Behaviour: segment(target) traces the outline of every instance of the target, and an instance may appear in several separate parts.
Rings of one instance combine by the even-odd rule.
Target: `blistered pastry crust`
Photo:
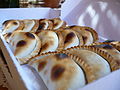
[[[39,38],[34,34],[32,35],[34,35],[37,42],[35,47],[34,48],[34,49],[30,54],[23,58],[18,58],[18,60],[20,63],[21,64],[25,64],[30,61],[29,60],[29,59],[37,55],[39,52],[41,48],[41,42]]]
[[[110,65],[112,71],[117,70],[119,67],[113,57],[106,52],[98,48],[97,48],[90,46],[77,46],[73,47],[69,48],[68,47],[67,52],[71,50],[79,49],[84,50],[88,50],[92,51],[96,53],[104,58],[105,58],[105,59]],[[66,50],[63,50],[63,52],[66,52]]]
[[[91,32],[92,35],[95,43],[97,41],[99,40],[98,35],[96,31],[89,27],[84,26],[80,28],[83,29],[87,31]]]
[[[67,52],[63,52],[66,54],[74,60],[84,71],[86,78],[87,83],[94,82],[92,81],[96,80],[94,74],[94,73],[90,65],[89,65],[83,60],[79,57],[68,53]]]
[[[111,42],[97,42],[90,44],[90,46],[95,45],[99,45],[106,44],[111,45],[115,48],[120,51],[120,42],[118,41],[115,41]]]

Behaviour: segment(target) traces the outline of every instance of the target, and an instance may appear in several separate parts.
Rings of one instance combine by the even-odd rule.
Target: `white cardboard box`
[[[84,25],[89,26],[95,29],[98,33],[101,39],[101,40],[109,39],[113,39],[120,40],[117,38],[120,38],[120,29],[119,31],[120,25],[118,25],[120,22],[120,11],[119,9],[120,5],[119,1],[115,0],[113,3],[113,0],[100,1],[98,0],[75,0],[67,0],[64,4],[62,8],[61,18],[69,23],[69,25],[77,24],[78,25]],[[26,65],[20,66],[13,54],[10,48],[9,48],[2,35],[1,34],[0,46],[2,50],[11,73],[13,77],[13,82],[16,87],[17,90],[47,90],[47,89],[41,79],[38,75],[33,69]],[[0,19],[0,23],[8,19],[30,19],[46,18],[50,18],[55,17],[59,15],[59,11],[55,11],[49,8],[36,8],[26,9],[22,8],[24,9],[0,9],[0,17],[3,17]],[[92,83],[78,90],[120,90],[120,85],[119,87],[120,79],[120,70],[118,70],[114,72]],[[114,4],[114,8],[113,6]],[[54,15],[53,13],[54,11]],[[113,18],[114,16],[114,20]]]

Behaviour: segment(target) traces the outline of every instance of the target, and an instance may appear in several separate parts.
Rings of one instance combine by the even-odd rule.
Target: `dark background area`
[[[0,0],[0,8],[19,8],[19,0]]]

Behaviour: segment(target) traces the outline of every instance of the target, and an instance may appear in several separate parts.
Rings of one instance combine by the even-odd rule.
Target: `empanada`
[[[39,22],[39,26],[37,31],[49,29],[53,29],[53,25],[52,21],[51,21],[48,19],[40,19]]]
[[[86,84],[84,73],[82,69],[68,56],[66,54],[60,53],[61,54],[49,55],[43,56],[32,58],[35,60],[33,61],[32,61],[28,64],[30,65],[37,70],[39,74],[43,80],[48,89],[49,90],[76,90],[82,87]]]
[[[56,51],[58,47],[58,41],[59,43],[58,38],[58,37],[56,33],[54,31],[44,30],[40,31],[42,32],[37,33],[37,35],[41,41],[41,49],[40,54],[43,53],[51,51]]]
[[[53,29],[55,30],[66,27],[66,22],[62,20],[59,18],[54,18],[50,20],[53,22]]]
[[[12,47],[13,48],[13,52],[16,57],[20,63],[21,64],[23,64],[27,62],[27,60],[28,62],[30,58],[36,55],[37,55],[41,48],[41,42],[38,36],[32,33],[28,32],[21,32],[15,31],[17,32],[13,32],[9,39],[9,43]]]
[[[69,28],[77,32],[82,35],[83,41],[84,41],[84,45],[88,45],[94,42],[93,36],[92,36],[91,32],[84,30],[79,26],[70,26],[66,28]]]
[[[39,24],[38,20],[30,19],[25,19],[27,20],[22,20],[22,21],[24,24],[24,28],[21,30],[24,32],[34,32],[38,29],[39,25]]]
[[[70,30],[61,30],[60,33],[61,33],[63,37],[64,49],[66,49],[74,46],[78,46],[80,42],[79,43],[79,39],[77,35],[74,31]]]
[[[4,22],[3,25],[3,29],[2,34],[4,34],[12,32],[18,30],[22,30],[24,26],[24,25],[21,21],[17,20],[8,20]]]
[[[88,50],[76,48],[74,48],[64,51],[64,53],[69,54],[71,54],[78,57],[91,67],[92,67],[93,73],[90,74],[93,74],[95,76],[95,80],[96,80],[110,73],[111,71],[111,69],[109,63],[102,57],[96,53]],[[90,79],[90,75],[88,75],[88,72],[90,71],[86,72],[85,71],[88,82],[89,83],[92,81],[94,81]],[[73,59],[77,62],[80,62],[75,60],[77,59]]]

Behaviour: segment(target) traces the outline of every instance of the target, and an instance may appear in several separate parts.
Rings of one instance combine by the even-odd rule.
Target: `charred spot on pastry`
[[[59,25],[59,23],[54,23],[54,27],[55,26]]]
[[[18,25],[18,23],[17,22],[13,22],[14,25]]]
[[[55,55],[57,59],[58,60],[63,59],[68,57],[69,56],[63,53],[59,54],[57,54]]]
[[[45,23],[40,23],[38,29],[39,30],[44,29]]]
[[[75,25],[70,26],[68,27],[71,28],[71,29],[77,26]]]
[[[93,45],[96,47],[106,49],[111,49],[115,48],[111,45],[106,44],[103,44],[99,45]]]
[[[55,81],[60,79],[61,77],[62,79],[62,76],[65,71],[65,67],[62,67],[64,66],[57,64],[59,65],[56,65],[52,68],[51,73],[51,80]]]
[[[8,20],[6,21],[5,22],[4,20],[3,25],[5,25],[10,21]]]
[[[25,45],[26,45],[27,42],[23,40],[22,40],[18,42],[16,46],[17,47],[21,47]]]
[[[66,36],[65,41],[64,43],[68,43],[71,39],[72,41],[72,38],[76,36],[75,35],[73,32],[71,32]]]
[[[89,29],[84,29],[87,31],[92,31]]]
[[[11,21],[13,20],[7,20],[3,22],[3,25],[7,26],[5,25],[7,24]]]
[[[44,50],[48,48],[49,44],[47,43],[45,43],[41,48],[41,50]]]
[[[9,20],[5,21],[1,24],[5,25],[8,21]]]
[[[117,65],[120,66],[120,60],[116,60]]]
[[[54,19],[49,20],[54,24]]]
[[[38,30],[34,33],[38,35],[41,31],[42,30]]]
[[[32,33],[28,32],[25,33],[27,37],[34,39],[35,39],[35,37]]]
[[[103,42],[110,43],[115,41],[117,40],[107,40]]]
[[[46,61],[43,61],[39,63],[38,66],[38,71],[39,71],[43,70],[47,63]]]
[[[8,37],[10,37],[12,33],[8,33],[7,36]]]
[[[82,37],[84,42],[85,43],[88,38],[89,37],[84,36]]]
[[[46,19],[40,19],[39,22],[43,21],[44,20]]]

